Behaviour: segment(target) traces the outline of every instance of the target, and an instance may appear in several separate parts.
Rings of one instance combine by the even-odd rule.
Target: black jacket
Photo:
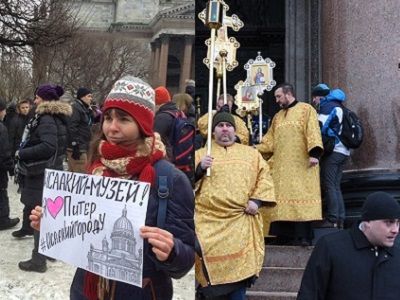
[[[2,123],[4,122],[0,121],[0,189],[6,189],[8,184],[8,177],[7,173],[8,171],[12,171],[13,167],[13,161],[10,150],[9,143],[8,132],[6,126]]]
[[[170,102],[161,106],[157,112],[155,116],[154,123],[154,131],[159,133],[164,143],[164,139],[168,140],[170,136],[171,130],[173,127],[175,118],[170,114],[166,112],[169,111],[175,113],[179,112],[179,111],[175,103],[171,102]]]
[[[20,114],[16,114],[10,121],[8,130],[9,132],[9,139],[11,150],[11,154],[13,158],[15,156],[15,152],[19,149],[19,147],[24,130],[24,129],[28,122],[30,118],[28,114],[27,116]]]
[[[356,225],[353,228],[324,236],[318,241],[305,270],[297,300],[391,300],[400,299],[400,286],[398,282],[398,275],[400,268],[400,249],[396,245],[390,248],[380,248],[374,249],[360,229]]]
[[[175,117],[166,111],[174,113],[180,112],[179,111],[175,103],[170,102],[161,106],[157,112],[155,116],[154,123],[154,131],[159,133],[163,142],[167,149],[167,156],[171,159],[172,151],[170,142],[171,130],[173,130],[174,125],[175,121]]]
[[[68,125],[68,148],[72,150],[72,143],[75,142],[79,147],[80,152],[87,152],[88,150],[91,138],[91,126],[93,122],[93,116],[92,111],[89,106],[85,104],[82,100],[76,99],[72,105],[73,112]]]
[[[53,168],[63,170],[63,162],[66,150],[67,134],[67,118],[71,115],[72,111],[70,104],[59,101],[45,101],[38,105],[35,117],[30,120],[28,124],[29,132],[29,139],[23,143],[19,152],[19,159],[26,161],[38,161],[51,158],[57,150],[57,156]],[[44,173],[36,176],[23,176],[22,180],[21,201],[27,205],[36,205],[41,203]]]

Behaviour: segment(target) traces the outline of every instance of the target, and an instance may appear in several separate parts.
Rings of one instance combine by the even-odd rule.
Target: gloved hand
[[[13,164],[13,167],[8,170],[10,178],[11,176],[12,178],[15,174],[15,167]]]
[[[256,202],[255,202],[251,200],[249,200],[247,206],[245,210],[245,213],[252,215],[256,215],[258,212],[258,208],[259,208]]]
[[[201,159],[200,164],[202,170],[205,170],[212,166],[213,158],[211,157],[212,156],[206,155]]]
[[[80,153],[79,144],[77,144],[73,146],[72,149],[72,155],[71,155],[74,160],[79,160],[80,158]]]

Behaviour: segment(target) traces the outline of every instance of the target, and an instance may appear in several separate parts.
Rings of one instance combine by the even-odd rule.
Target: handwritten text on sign
[[[148,183],[129,180],[51,170],[46,169],[43,194],[43,215],[41,226],[39,252],[45,255],[58,259],[100,275],[104,277],[142,286],[143,241],[139,235],[139,228],[144,225],[150,188]]]

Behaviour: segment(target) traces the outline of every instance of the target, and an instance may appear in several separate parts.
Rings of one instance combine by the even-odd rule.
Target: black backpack
[[[160,160],[153,165],[156,171],[157,177],[156,182],[158,203],[157,222],[157,227],[162,228],[160,229],[165,229],[165,224],[167,212],[168,202],[173,196],[173,166],[163,160]]]
[[[355,113],[346,107],[342,106],[343,114],[342,129],[339,138],[346,147],[354,149],[359,147],[363,140],[364,135],[364,131],[363,126],[361,121]]]
[[[164,111],[174,117],[174,123],[170,133],[169,140],[170,145],[172,149],[172,154],[171,161],[176,167],[186,174],[190,181],[193,187],[194,181],[194,150],[195,128],[193,124],[189,122],[184,113],[182,112]]]

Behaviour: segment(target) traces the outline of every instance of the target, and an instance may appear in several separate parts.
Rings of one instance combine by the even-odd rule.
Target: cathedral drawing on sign
[[[195,5],[193,0],[105,0],[101,1],[85,0],[72,2],[80,19],[84,21],[84,30],[93,32],[100,31],[107,32],[111,34],[131,38],[137,41],[142,41],[148,45],[149,54],[147,58],[149,69],[149,76],[148,81],[154,86],[167,86],[174,93],[183,91],[187,79],[194,78],[194,25]]]
[[[135,238],[132,224],[127,217],[127,211],[125,207],[122,212],[122,216],[115,221],[111,235],[111,248],[106,236],[102,241],[102,249],[97,249],[91,244],[87,257],[88,257],[88,267],[90,271],[107,276],[113,277],[125,281],[139,283],[141,279],[141,268],[143,257],[143,252],[142,248],[136,249],[136,240]]]

